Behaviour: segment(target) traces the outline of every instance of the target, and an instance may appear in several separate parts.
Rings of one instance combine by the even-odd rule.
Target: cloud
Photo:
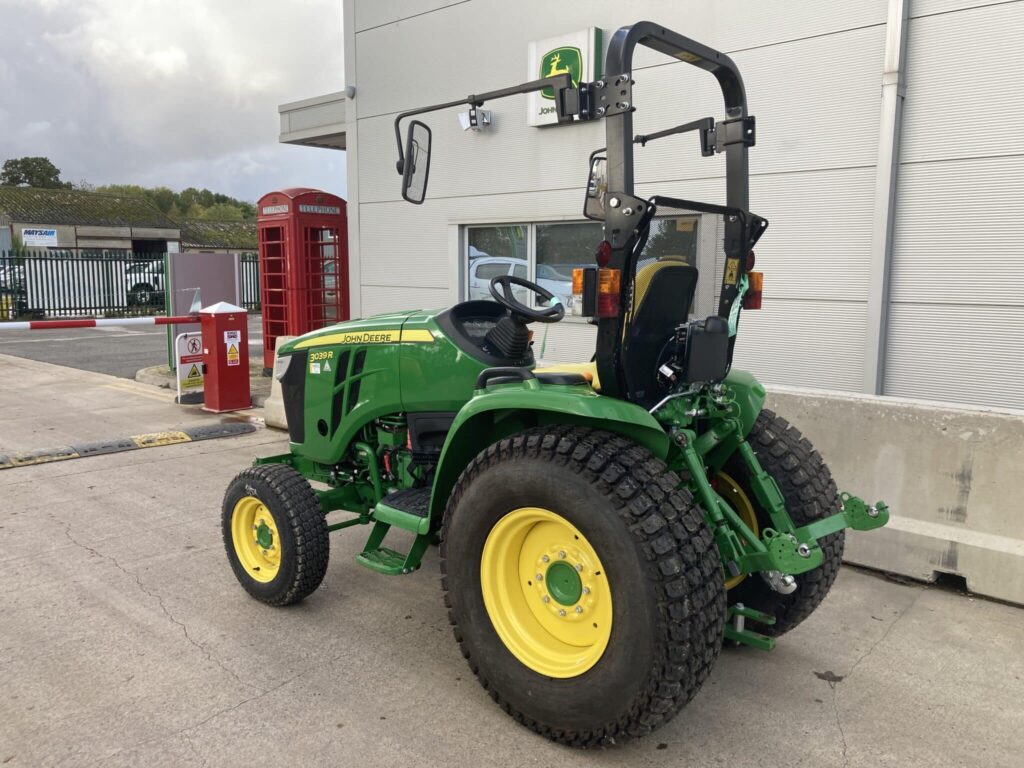
[[[0,50],[0,81],[6,94],[0,113],[0,159],[30,154],[49,156],[67,179],[206,187],[251,198],[288,182],[319,186],[329,180],[331,191],[344,192],[344,153],[277,145],[277,104],[343,88],[342,13],[339,0],[291,0],[274,4],[243,0],[0,0],[0,19],[8,33]]]

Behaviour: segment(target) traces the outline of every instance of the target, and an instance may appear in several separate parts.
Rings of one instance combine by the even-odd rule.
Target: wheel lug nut
[[[575,612],[580,615],[583,611],[583,607],[578,605],[575,608]]]
[[[566,616],[566,612],[565,609],[560,609],[559,611],[559,615],[563,617]]]
[[[558,555],[559,559],[565,559],[566,557],[566,553],[563,549],[562,551],[559,551]]]
[[[590,592],[590,588],[585,586],[582,589],[582,593],[585,594],[589,594]]]
[[[263,548],[262,553],[265,557],[267,554],[267,550]]]
[[[542,600],[544,603],[548,603],[550,602],[550,598],[548,595],[544,595],[543,597],[542,595]]]
[[[543,579],[543,574],[541,573],[537,573],[535,577],[535,580],[539,582],[544,580]]]
[[[546,554],[542,556],[542,561],[546,563],[550,561],[550,557]]]
[[[582,572],[583,568],[583,565],[581,564],[576,564],[575,569],[578,572]]]

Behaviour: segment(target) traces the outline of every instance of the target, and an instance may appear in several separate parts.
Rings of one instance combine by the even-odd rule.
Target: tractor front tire
[[[726,606],[722,564],[701,510],[673,472],[644,448],[616,434],[578,427],[552,426],[526,430],[487,447],[464,470],[451,495],[445,513],[441,551],[442,586],[455,636],[473,672],[494,700],[517,721],[552,740],[574,746],[598,746],[638,737],[668,721],[694,696],[710,672],[720,652]]]
[[[839,512],[841,507],[837,489],[829,469],[818,452],[797,429],[766,408],[759,415],[747,439],[763,468],[777,482],[794,525],[800,527]],[[771,636],[779,636],[796,627],[814,611],[826,596],[838,574],[844,549],[845,531],[840,530],[819,540],[823,555],[823,563],[814,570],[795,576],[798,588],[788,596],[774,591],[759,574],[750,574],[729,593],[729,603],[741,602],[745,605],[775,616],[777,622],[772,626],[757,626],[758,631]],[[758,523],[762,529],[771,525],[769,514],[758,506],[750,486],[748,470],[737,455],[726,464],[726,471],[735,478],[752,502]]]
[[[329,556],[329,540],[326,520],[317,497],[306,479],[291,467],[281,464],[269,464],[249,468],[238,474],[227,487],[222,510],[222,532],[228,558],[237,579],[251,596],[270,605],[283,606],[301,601],[319,586],[326,572]]]

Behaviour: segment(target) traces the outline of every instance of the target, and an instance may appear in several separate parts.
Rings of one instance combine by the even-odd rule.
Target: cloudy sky
[[[343,152],[278,144],[278,104],[343,89],[342,0],[0,0],[0,160],[28,155],[50,157],[66,180],[168,186],[174,189],[205,187],[252,201],[266,191],[291,186],[310,186],[345,195],[345,156]]]

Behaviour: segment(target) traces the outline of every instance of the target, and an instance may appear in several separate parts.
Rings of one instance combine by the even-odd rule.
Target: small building
[[[79,253],[102,252],[147,253],[160,254],[180,251],[181,235],[179,224],[162,212],[147,199],[140,197],[58,189],[0,186],[0,252],[20,243],[25,248]]]
[[[181,244],[182,250],[188,252],[221,253],[257,253],[257,230],[255,221],[214,221],[202,219],[184,219],[180,222]]]

